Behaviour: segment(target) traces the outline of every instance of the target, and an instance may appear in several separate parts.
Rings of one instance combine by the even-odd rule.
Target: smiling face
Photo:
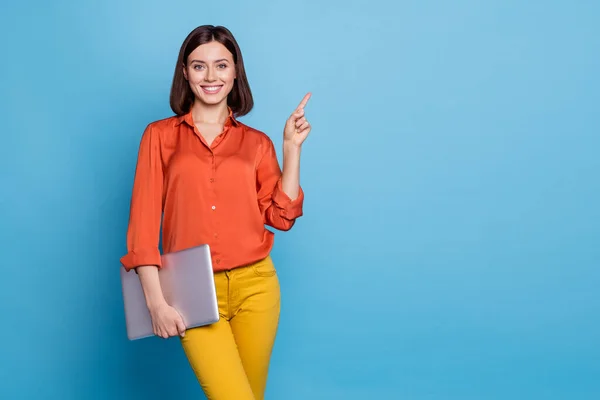
[[[208,105],[216,105],[223,102],[227,103],[227,98],[233,87],[236,77],[235,66],[232,53],[223,45],[217,41],[213,41],[202,45],[193,50],[188,57],[187,64],[183,66],[184,75],[189,84],[191,89],[195,96],[196,100]]]

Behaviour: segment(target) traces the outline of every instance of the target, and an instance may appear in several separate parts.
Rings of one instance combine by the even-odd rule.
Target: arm
[[[138,273],[148,309],[150,312],[155,335],[165,338],[179,334],[183,336],[185,332],[185,326],[181,317],[177,311],[166,302],[160,284],[158,272],[162,266],[160,252],[158,246],[162,214],[163,170],[161,157],[159,132],[153,131],[152,127],[148,126],[143,134],[139,149],[130,208],[130,214],[127,235],[127,247],[128,253],[121,258],[122,265],[128,271],[133,269]]]
[[[296,146],[291,143],[284,142],[283,149],[283,164],[282,185],[282,189],[289,198],[293,200],[299,196],[300,188],[299,180],[300,168],[300,161],[301,147]]]
[[[305,107],[312,94],[308,93],[303,99],[292,115],[287,119],[284,129],[283,157],[284,163],[284,169],[282,179],[282,189],[290,198],[294,199],[302,193],[299,184],[300,158],[301,148],[312,128],[305,117]]]
[[[127,271],[134,269],[139,275],[148,305],[160,304],[164,300],[158,278],[158,270],[161,266],[160,253],[158,247],[162,208],[163,173],[158,132],[153,131],[149,125],[144,132],[140,142],[130,205],[130,211],[127,235],[127,247],[128,253],[121,258],[121,263]]]
[[[265,223],[278,229],[285,230],[290,230],[296,219],[302,215],[302,206],[304,198],[304,193],[299,183],[301,147],[312,128],[306,119],[304,109],[312,94],[308,93],[303,99],[292,115],[287,120],[284,129],[283,159],[284,169],[281,174],[272,142],[269,140],[258,168],[258,184],[259,206],[264,218]]]
[[[281,173],[273,143],[267,138],[264,144],[265,149],[257,168],[257,185],[259,208],[263,216],[264,223],[277,229],[287,231],[294,225],[296,219],[302,215],[302,207],[304,195],[299,183],[299,151],[284,152],[284,173]]]
[[[166,302],[160,284],[158,273],[158,268],[154,265],[148,265],[146,266],[140,266],[136,268],[146,300],[146,305],[151,312],[155,309],[166,304]]]

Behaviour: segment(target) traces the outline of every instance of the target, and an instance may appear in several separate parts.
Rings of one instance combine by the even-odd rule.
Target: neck
[[[213,105],[209,105],[203,104],[199,101],[195,101],[192,107],[192,113],[193,119],[195,123],[218,124],[224,124],[226,120],[229,115],[229,111],[226,102]]]

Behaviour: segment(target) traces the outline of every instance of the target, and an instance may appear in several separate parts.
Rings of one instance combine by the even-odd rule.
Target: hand
[[[311,126],[306,119],[304,108],[311,96],[309,92],[303,99],[292,115],[287,119],[284,130],[284,142],[293,144],[298,147],[300,147],[308,135],[311,130]]]
[[[171,336],[177,336],[178,334],[183,338],[185,335],[186,327],[180,314],[172,307],[165,302],[157,306],[151,308],[150,310],[154,334],[165,339]]]

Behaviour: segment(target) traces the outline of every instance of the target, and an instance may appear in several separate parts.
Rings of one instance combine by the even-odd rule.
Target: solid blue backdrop
[[[203,398],[177,339],[126,340],[118,267],[125,250],[125,235],[137,149],[142,131],[149,122],[170,116],[168,95],[179,46],[190,30],[205,23],[229,26],[241,45],[257,107],[242,121],[269,134],[280,152],[283,123],[307,91],[314,92],[306,111],[314,128],[303,150],[301,182],[306,192],[305,213],[291,232],[278,233],[273,253],[283,289],[282,317],[267,390],[267,399],[489,399],[600,399],[600,263],[600,112],[600,50],[600,3],[588,1],[371,1],[231,2],[165,1],[4,1],[0,11],[2,144],[0,148],[2,229],[0,399],[166,399]]]

